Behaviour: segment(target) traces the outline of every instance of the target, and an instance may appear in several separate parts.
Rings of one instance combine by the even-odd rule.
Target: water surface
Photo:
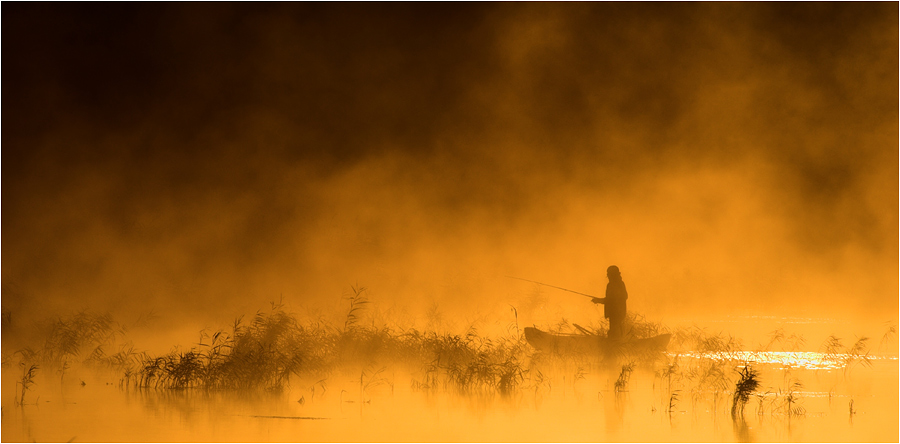
[[[40,441],[139,442],[291,442],[537,442],[759,442],[896,442],[898,438],[898,362],[895,354],[883,353],[861,357],[812,351],[735,350],[720,352],[690,350],[663,354],[653,363],[638,363],[625,383],[620,386],[623,362],[607,363],[588,360],[542,361],[531,368],[542,370],[541,378],[530,372],[517,389],[507,394],[416,386],[423,373],[389,368],[382,373],[379,383],[361,387],[360,377],[367,368],[345,369],[319,381],[292,380],[290,387],[279,393],[125,388],[119,385],[115,374],[71,374],[65,381],[45,375],[37,380],[22,406],[15,404],[15,369],[4,368],[2,439],[6,442]],[[758,373],[759,387],[752,393],[742,415],[731,416],[733,388],[743,365],[751,365]]]

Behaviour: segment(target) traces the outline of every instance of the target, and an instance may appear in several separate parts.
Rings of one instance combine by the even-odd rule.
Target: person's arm
[[[597,298],[595,297],[590,301],[596,304],[605,304],[607,298]]]

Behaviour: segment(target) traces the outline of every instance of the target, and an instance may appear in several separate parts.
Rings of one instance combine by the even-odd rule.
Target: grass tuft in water
[[[614,384],[614,391],[617,393],[625,391],[631,375],[633,371],[635,366],[635,362],[631,362],[623,365],[618,377]]]
[[[869,355],[869,350],[867,346],[869,338],[865,337],[861,337],[848,349],[844,357],[844,370],[846,375],[856,363],[867,367],[871,367],[871,359]]]
[[[758,379],[758,374],[748,363],[741,369],[738,382],[736,383],[733,395],[733,402],[731,412],[732,418],[743,417],[744,407],[749,400],[751,395],[759,387],[760,383]]]
[[[25,395],[34,383],[34,378],[39,367],[35,364],[27,364],[24,362],[19,362],[23,372],[21,377],[17,384],[20,388],[20,394],[17,400],[17,404],[21,406],[25,404]]]
[[[677,389],[672,391],[669,397],[669,400],[667,405],[666,412],[670,414],[675,412],[676,407],[679,400],[681,390]]]
[[[788,384],[788,387],[783,391],[778,394],[784,396],[780,405],[773,412],[781,413],[789,417],[798,416],[804,416],[806,412],[805,408],[801,404],[801,399],[800,392],[803,388],[803,384],[799,380],[791,379]]]

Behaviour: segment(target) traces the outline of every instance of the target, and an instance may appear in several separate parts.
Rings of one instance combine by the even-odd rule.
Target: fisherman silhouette
[[[604,304],[604,316],[609,319],[609,328],[608,337],[612,339],[621,339],[624,333],[624,324],[626,316],[626,302],[628,295],[618,267],[614,265],[607,268],[607,275],[609,280],[604,298],[592,298],[592,302],[596,304]]]

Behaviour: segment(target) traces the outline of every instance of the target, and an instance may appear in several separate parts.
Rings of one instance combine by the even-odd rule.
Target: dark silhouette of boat
[[[598,335],[586,334],[565,334],[549,333],[533,327],[525,327],[524,332],[527,342],[538,351],[562,355],[590,355],[597,356],[646,354],[664,352],[671,338],[671,334],[664,334],[646,338],[628,338],[614,339]]]

